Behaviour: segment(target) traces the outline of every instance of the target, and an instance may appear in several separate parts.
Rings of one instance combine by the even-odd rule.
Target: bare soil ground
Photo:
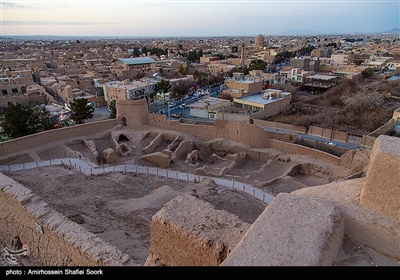
[[[51,166],[13,172],[4,171],[4,173],[32,190],[54,209],[115,246],[132,257],[139,264],[145,263],[150,247],[149,229],[152,217],[170,199],[196,189],[198,196],[214,205],[218,209],[223,209],[238,216],[247,223],[253,223],[268,205],[246,193],[217,185],[211,181],[197,183],[171,179],[152,175],[117,172],[87,176],[67,166]],[[324,184],[349,176],[349,171],[341,167],[305,156],[283,155],[289,162],[278,159],[282,154],[277,150],[265,149],[270,155],[268,162],[258,162],[247,159],[244,163],[229,172],[226,178],[234,176],[237,181],[252,183],[256,180],[268,183],[263,190],[275,195],[280,192],[290,192],[299,188]],[[82,159],[100,166],[110,166],[102,162],[98,162],[89,151],[80,138],[59,143],[49,144],[49,146],[23,151],[19,154],[0,159],[0,164],[11,164],[65,157],[74,153],[80,154]],[[146,164],[139,158],[144,154],[140,151],[154,139],[142,131],[129,131],[133,138],[119,137],[119,143],[124,142],[134,151],[131,157],[117,157],[115,164],[125,163]],[[87,138],[94,141],[99,152],[113,146],[109,132],[99,136]],[[204,159],[201,165],[208,165],[209,168],[217,170],[221,167],[221,163],[214,163],[210,160],[212,152],[200,145],[201,141],[195,140]],[[183,157],[178,159],[172,164],[170,169],[185,172],[192,171],[193,167],[188,165]],[[285,175],[292,165],[302,163],[309,171],[308,175],[296,171],[289,176]],[[163,142],[155,151],[161,151],[167,147],[169,143]]]

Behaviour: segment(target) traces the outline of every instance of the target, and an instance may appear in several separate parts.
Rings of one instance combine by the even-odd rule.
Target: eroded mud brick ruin
[[[317,186],[297,188],[289,192],[282,192],[273,196],[257,219],[251,223],[244,221],[234,214],[218,209],[210,203],[199,198],[200,193],[194,189],[189,193],[177,196],[168,201],[152,217],[150,225],[150,250],[144,266],[322,266],[361,264],[367,260],[356,254],[350,260],[345,249],[351,244],[357,244],[375,265],[400,265],[400,139],[388,136],[379,136],[374,143],[365,169],[356,167],[356,152],[350,151],[340,158],[320,151],[269,138],[267,132],[255,124],[218,120],[213,124],[189,124],[167,120],[166,115],[148,114],[146,99],[134,101],[117,101],[117,119],[49,131],[0,143],[1,166],[4,172],[0,173],[0,239],[7,243],[16,235],[29,244],[31,258],[41,265],[63,265],[136,266],[140,265],[127,254],[53,209],[39,196],[25,186],[5,174],[7,162],[18,157],[24,150],[40,147],[52,142],[98,134],[107,135],[111,145],[100,154],[94,143],[87,139],[84,143],[92,162],[78,171],[90,173],[100,169],[95,163],[101,162],[110,165],[121,159],[136,155],[142,161],[157,167],[167,169],[178,159],[184,160],[186,167],[191,168],[190,181],[208,186],[207,191],[212,191],[218,179],[242,163],[245,158],[267,163],[269,158],[261,149],[276,149],[288,154],[304,154],[341,166],[346,166],[359,175]],[[212,161],[223,164],[219,169],[209,169],[202,161],[204,156],[195,139],[209,143],[204,149],[218,150],[229,149],[225,155],[215,153],[211,155]],[[143,131],[150,140],[142,147],[133,147],[117,142],[120,137],[132,138],[128,131]],[[309,173],[305,165],[294,164],[286,175],[295,172]],[[155,150],[166,138],[170,144],[160,152]],[[266,186],[272,182],[254,181],[254,186]],[[235,148],[227,146],[226,141],[237,142]],[[291,156],[281,156],[280,161],[289,161]],[[66,158],[72,158],[71,151],[66,150]],[[178,135],[191,135],[193,139]]]

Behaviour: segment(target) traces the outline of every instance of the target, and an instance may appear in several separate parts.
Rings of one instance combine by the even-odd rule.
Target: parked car
[[[336,144],[332,142],[325,142],[325,144],[333,146],[336,146]]]
[[[182,117],[182,113],[178,114],[172,114],[171,117],[174,118],[181,118]]]
[[[170,101],[169,104],[170,107],[172,107],[176,105],[177,104],[173,101]]]

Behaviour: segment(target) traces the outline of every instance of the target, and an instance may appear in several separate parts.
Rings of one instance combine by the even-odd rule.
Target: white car
[[[325,144],[333,146],[336,146],[336,144],[332,142],[325,142]]]
[[[172,107],[176,105],[176,103],[172,101],[170,101],[169,104],[170,107]]]

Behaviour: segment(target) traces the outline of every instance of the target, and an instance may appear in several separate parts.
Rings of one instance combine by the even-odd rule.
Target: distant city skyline
[[[133,0],[100,1],[96,0],[73,0],[65,1],[43,0],[39,1],[23,0],[14,0],[6,1],[0,0],[1,18],[0,35],[45,35],[68,36],[153,36],[158,37],[223,36],[253,36],[257,35],[322,34],[377,33],[400,27],[400,5],[398,0],[380,0],[376,1],[366,0],[315,0],[311,1],[291,0],[251,0],[247,1],[233,0],[229,1],[219,0],[212,1],[200,0],[149,0],[145,1]]]

